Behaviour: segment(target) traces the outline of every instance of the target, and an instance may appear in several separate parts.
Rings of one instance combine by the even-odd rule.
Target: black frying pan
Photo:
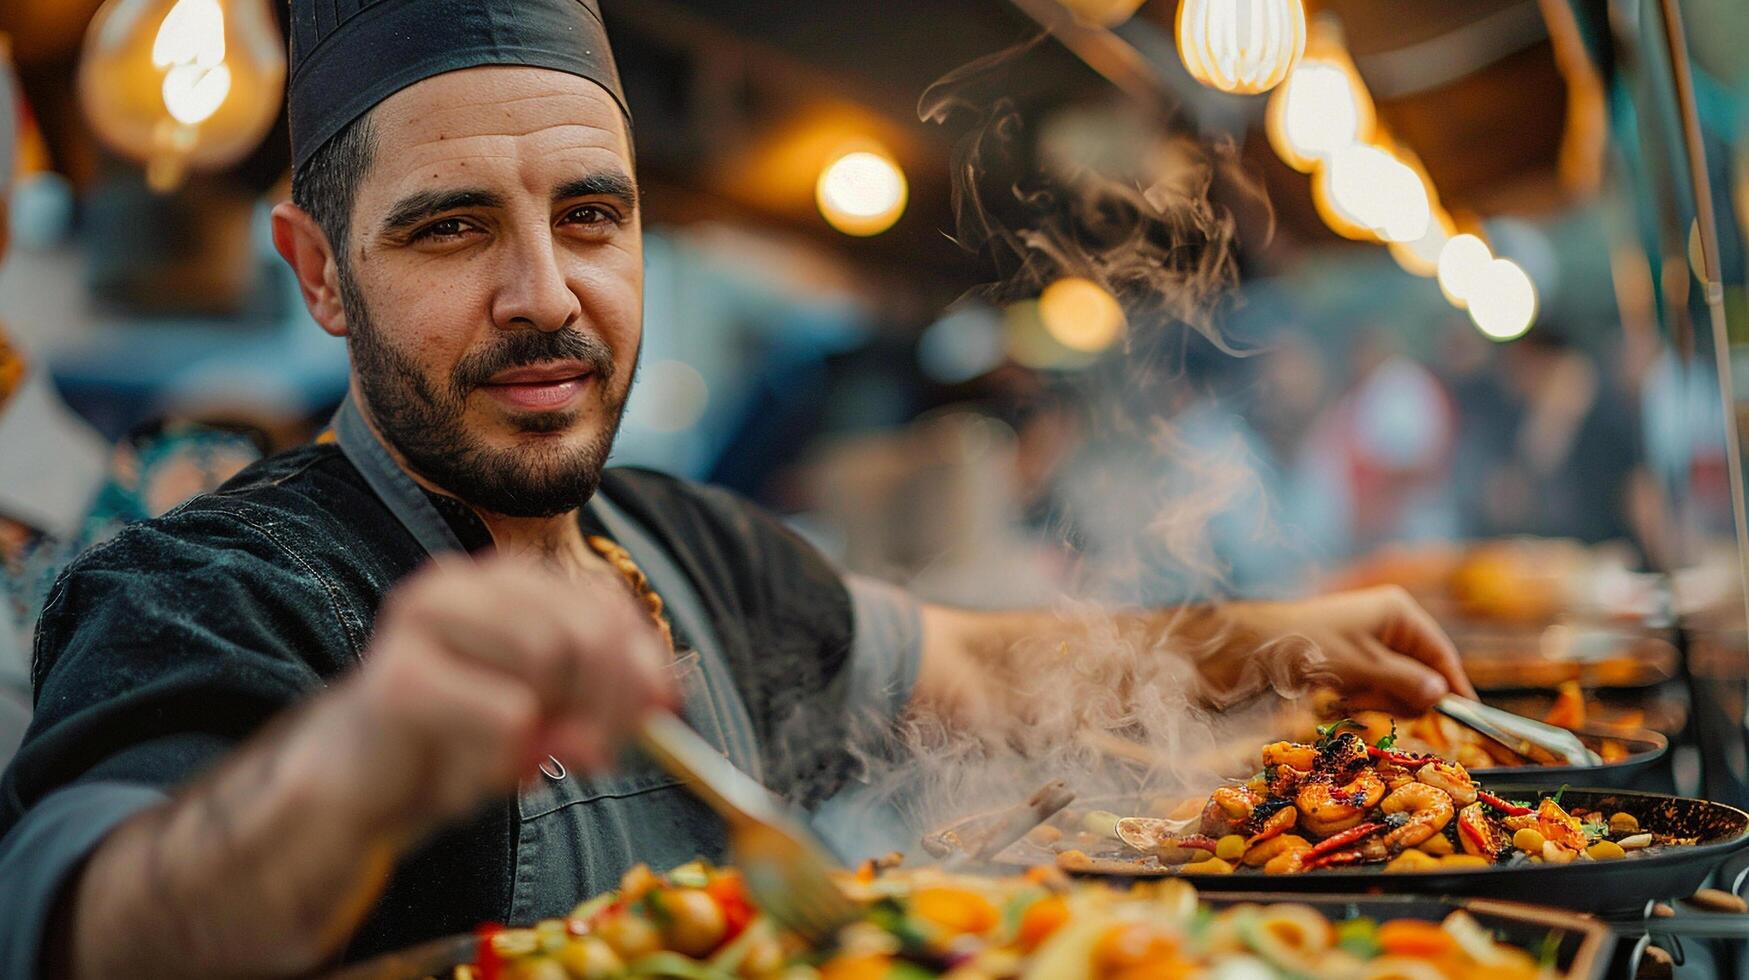
[[[1575,862],[1564,866],[1544,864],[1414,872],[1385,872],[1381,866],[1327,869],[1295,875],[1268,875],[1247,867],[1229,875],[1181,874],[1169,866],[1152,875],[1099,875],[1123,880],[1171,876],[1182,877],[1202,890],[1289,893],[1388,893],[1496,898],[1598,913],[1639,913],[1651,901],[1690,896],[1725,859],[1749,846],[1749,814],[1728,805],[1633,790],[1569,790],[1561,798],[1564,805],[1633,814],[1645,830],[1702,839],[1696,846],[1666,847],[1658,853],[1609,862]],[[1552,794],[1524,786],[1490,786],[1489,790],[1509,799],[1536,799]],[[999,861],[1014,856],[1012,849],[998,857]]]
[[[1486,786],[1497,782],[1554,791],[1563,785],[1581,785],[1597,788],[1620,789],[1631,785],[1634,780],[1664,756],[1668,749],[1668,739],[1660,733],[1646,729],[1622,730],[1596,726],[1588,726],[1575,730],[1587,747],[1597,751],[1605,738],[1625,744],[1631,753],[1623,759],[1595,766],[1548,766],[1494,767],[1471,769],[1470,774]]]

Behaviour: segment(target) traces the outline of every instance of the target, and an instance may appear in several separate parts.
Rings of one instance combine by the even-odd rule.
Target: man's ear
[[[326,235],[310,214],[291,202],[281,202],[272,211],[272,231],[275,247],[294,272],[305,304],[315,321],[327,332],[336,337],[345,337],[349,330],[340,294],[338,269],[333,250]]]

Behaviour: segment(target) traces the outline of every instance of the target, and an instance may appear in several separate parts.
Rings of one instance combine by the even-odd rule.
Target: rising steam
[[[1159,367],[1192,327],[1219,351],[1233,351],[1220,335],[1217,314],[1232,298],[1238,281],[1237,222],[1217,190],[1255,197],[1261,192],[1239,172],[1230,142],[1206,142],[1106,107],[1058,113],[1022,102],[1026,58],[1036,41],[971,63],[931,85],[919,103],[920,118],[960,129],[952,151],[955,241],[988,259],[998,276],[973,294],[994,306],[1030,299],[1060,276],[1091,278],[1120,300],[1130,324],[1125,355],[1088,386],[1083,455],[1070,468],[1081,519],[1060,531],[1082,545],[1081,585],[1059,605],[1057,629],[1042,629],[1005,652],[997,685],[962,693],[950,711],[918,710],[898,728],[871,722],[860,756],[862,790],[827,807],[820,828],[849,857],[900,849],[917,858],[919,835],[969,815],[1018,803],[1046,781],[1064,779],[1082,800],[1109,799],[1114,807],[1142,807],[1148,799],[1204,793],[1238,764],[1234,747],[1253,760],[1258,733],[1279,726],[1285,700],[1303,693],[1291,678],[1317,672],[1318,650],[1296,639],[1268,640],[1288,648],[1213,691],[1198,670],[1234,639],[1214,605],[1231,572],[1213,538],[1235,505],[1258,518],[1240,530],[1254,549],[1272,544],[1269,502],[1247,447],[1205,427],[1195,432],[1173,408],[1182,393]],[[1109,614],[1116,605],[1161,607],[1181,603],[1186,611],[1141,630]],[[992,595],[1000,595],[1000,569],[992,569]]]

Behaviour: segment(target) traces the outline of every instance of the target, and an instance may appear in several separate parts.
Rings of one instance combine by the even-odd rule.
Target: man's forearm
[[[50,974],[80,977],[299,974],[317,967],[338,948],[356,926],[385,878],[395,848],[389,840],[376,838],[366,822],[352,819],[357,787],[345,786],[333,759],[347,744],[345,716],[328,696],[259,737],[211,774],[165,805],[144,812],[118,827],[102,842],[63,898],[47,947]]]
[[[1198,693],[1220,701],[1234,696],[1245,683],[1239,658],[1226,655],[1236,650],[1253,648],[1265,638],[1232,614],[1232,606],[1190,605],[1154,610],[1106,610],[1062,613],[1037,610],[978,611],[929,606],[924,611],[924,652],[917,699],[958,713],[968,709],[1011,712],[1017,705],[1000,703],[1004,695],[1028,686],[1013,673],[1024,660],[1016,651],[1039,645],[1057,646],[1081,655],[1102,650],[1119,656],[1125,651],[1147,650],[1185,658],[1193,664],[1206,689]]]

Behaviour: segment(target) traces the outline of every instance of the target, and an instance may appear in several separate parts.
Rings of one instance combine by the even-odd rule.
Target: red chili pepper
[[[486,923],[479,926],[475,931],[477,942],[476,965],[480,980],[499,980],[504,964],[502,959],[496,951],[491,938],[498,933],[503,931],[504,927],[496,923]]]
[[[717,903],[723,914],[725,923],[723,942],[731,941],[742,933],[756,915],[755,909],[747,897],[741,880],[738,875],[725,874],[712,879],[703,890]]]
[[[1386,825],[1378,822],[1368,822],[1338,833],[1315,845],[1308,854],[1308,858],[1316,858],[1358,842],[1384,829]]]
[[[1290,823],[1282,822],[1272,827],[1268,827],[1247,839],[1247,847],[1252,846],[1280,835],[1288,829]]]
[[[1197,834],[1174,838],[1172,842],[1181,847],[1204,850],[1214,853],[1217,849],[1218,841],[1206,835]]]
[[[1370,757],[1390,762],[1397,765],[1412,768],[1421,766],[1431,762],[1438,761],[1436,757],[1428,755],[1417,755],[1394,752],[1373,747],[1368,747],[1368,753]]]
[[[1478,791],[1477,798],[1481,801],[1503,812],[1509,816],[1518,816],[1527,815],[1534,812],[1531,808],[1517,805],[1509,802],[1493,794],[1483,791]]]
[[[1498,852],[1489,834],[1473,829],[1463,822],[1459,821],[1458,828],[1461,835],[1475,845],[1476,849],[1483,852],[1482,856],[1492,859],[1496,857]]]
[[[1366,857],[1360,849],[1345,851],[1335,851],[1309,858],[1302,865],[1305,870],[1314,870],[1332,865],[1360,863]]]

